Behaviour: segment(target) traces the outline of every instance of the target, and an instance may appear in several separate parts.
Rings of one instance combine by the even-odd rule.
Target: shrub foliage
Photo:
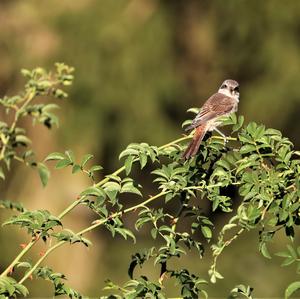
[[[13,225],[25,228],[29,236],[29,241],[0,275],[0,299],[29,295],[29,291],[25,285],[27,278],[41,278],[53,283],[55,295],[65,295],[71,298],[82,298],[81,294],[66,284],[64,274],[55,272],[44,263],[48,256],[65,244],[81,243],[86,246],[92,244],[84,235],[101,226],[109,230],[113,238],[117,235],[137,243],[136,230],[147,229],[153,239],[152,246],[134,254],[128,264],[128,280],[121,287],[108,280],[105,289],[110,292],[109,298],[166,298],[164,283],[170,279],[180,286],[180,296],[184,298],[208,297],[205,286],[225,277],[218,270],[218,259],[226,248],[241,235],[253,230],[258,231],[258,249],[264,257],[270,259],[268,244],[280,230],[285,232],[287,239],[287,249],[276,254],[283,258],[283,267],[297,262],[297,272],[300,273],[300,247],[296,248],[293,244],[296,226],[300,223],[299,152],[293,149],[293,144],[278,131],[252,122],[246,125],[242,116],[233,115],[223,120],[231,129],[231,134],[226,141],[219,136],[209,136],[204,140],[196,157],[184,162],[181,157],[187,142],[192,136],[184,136],[159,147],[143,143],[130,145],[118,156],[124,165],[98,182],[96,173],[102,170],[101,165],[93,165],[93,155],[88,154],[77,160],[72,151],[50,153],[41,163],[37,161],[30,147],[30,140],[19,122],[24,118],[29,118],[50,128],[59,122],[53,111],[58,105],[48,102],[49,98],[67,98],[65,87],[71,84],[73,79],[73,69],[63,64],[56,64],[55,72],[47,72],[41,68],[21,71],[27,80],[24,91],[19,95],[0,99],[0,103],[7,115],[7,122],[0,121],[0,176],[3,181],[14,160],[38,170],[42,184],[46,187],[50,174],[47,164],[55,160],[55,169],[70,168],[72,173],[81,173],[91,179],[89,185],[79,194],[77,199],[57,216],[46,210],[29,211],[21,204],[1,199],[0,207],[15,210],[15,215],[6,220],[2,225]],[[81,204],[95,214],[95,219],[89,226],[78,232],[63,227],[63,218]],[[192,250],[199,253],[199,265],[206,250],[211,250],[213,256],[207,277],[200,277],[190,271],[180,258]],[[155,281],[151,281],[144,270],[144,275],[136,275],[135,268],[142,265],[151,260],[154,266],[160,269],[160,274]],[[146,194],[134,174],[143,170],[155,186],[157,193],[150,196]],[[46,252],[36,261],[27,261],[26,255],[36,243],[49,240]],[[240,285],[233,288],[228,298],[252,298],[252,287]],[[215,213],[228,213],[230,220],[219,230],[215,229],[213,217]],[[288,286],[285,292],[286,299],[300,288],[300,281],[295,281]],[[140,199],[138,203],[131,205],[125,204],[123,193]],[[127,227],[123,219],[129,213],[136,224],[134,229]],[[228,190],[234,190],[239,194],[238,202],[233,205],[233,199]],[[22,268],[22,276],[18,281],[13,273],[16,268]],[[179,209],[170,213],[167,207],[173,201]],[[211,215],[204,214],[203,207],[210,203]],[[169,264],[171,259],[176,259],[176,269]],[[190,109],[195,114],[198,109]]]

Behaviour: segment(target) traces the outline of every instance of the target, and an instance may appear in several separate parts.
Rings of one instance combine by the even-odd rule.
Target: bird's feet
[[[223,137],[224,141],[224,145],[225,147],[228,141],[227,136],[221,132],[221,131],[216,128],[215,129],[216,133],[217,132]]]

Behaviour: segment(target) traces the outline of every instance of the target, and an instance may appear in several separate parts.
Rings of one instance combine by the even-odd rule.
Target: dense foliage
[[[54,287],[54,295],[66,295],[72,298],[82,298],[81,294],[65,284],[65,275],[56,272],[44,264],[45,259],[57,249],[65,244],[81,243],[87,247],[92,243],[85,237],[87,233],[101,226],[109,231],[114,239],[118,235],[137,243],[136,231],[143,229],[149,231],[153,239],[152,246],[134,254],[128,264],[129,281],[120,286],[108,281],[105,289],[110,293],[109,298],[166,298],[166,282],[170,280],[178,287],[179,295],[184,298],[207,297],[206,285],[226,278],[226,274],[218,271],[218,260],[222,253],[236,239],[252,230],[257,232],[257,248],[265,258],[272,258],[267,245],[280,230],[285,232],[287,249],[276,254],[284,258],[282,266],[297,263],[297,272],[300,272],[300,249],[293,244],[296,226],[300,224],[300,183],[299,179],[300,169],[299,151],[293,150],[293,144],[278,131],[255,123],[244,124],[243,117],[234,115],[223,120],[231,129],[231,135],[225,140],[219,136],[208,136],[202,144],[196,157],[187,161],[181,160],[182,153],[190,136],[185,136],[159,147],[143,143],[130,144],[119,156],[124,166],[97,182],[97,174],[103,168],[92,163],[93,155],[88,154],[79,159],[71,151],[50,153],[43,162],[37,162],[30,148],[30,141],[24,129],[20,126],[20,119],[29,117],[51,128],[58,121],[52,110],[56,105],[45,102],[49,97],[66,98],[64,87],[70,85],[73,79],[71,67],[56,63],[56,72],[47,72],[41,68],[21,71],[27,79],[24,92],[19,95],[1,99],[0,103],[10,117],[0,124],[1,147],[0,158],[2,180],[14,159],[38,170],[42,184],[46,187],[50,174],[47,164],[55,162],[55,169],[70,167],[72,173],[81,173],[89,178],[91,183],[78,195],[77,199],[57,216],[53,215],[46,209],[31,211],[19,204],[3,199],[0,203],[1,207],[14,210],[16,214],[5,221],[3,225],[15,225],[26,229],[30,238],[22,250],[4,270],[0,277],[0,299],[28,295],[29,291],[25,285],[26,280],[40,278],[50,281]],[[95,214],[95,220],[87,227],[77,233],[63,226],[63,218],[81,204]],[[182,257],[193,251],[197,251],[200,259],[194,262],[201,264],[201,259],[211,249],[213,258],[206,278],[190,271],[182,261]],[[136,173],[144,170],[146,166],[153,170],[147,174],[158,192],[150,196],[144,192],[141,183],[136,180]],[[26,255],[36,243],[43,241],[47,244],[47,249],[37,261],[27,260]],[[252,298],[253,287],[240,285],[233,288],[228,298]],[[220,229],[215,229],[214,218],[222,213],[229,214],[229,221]],[[150,279],[147,270],[142,267],[149,262],[161,272],[154,280]],[[286,299],[300,288],[300,281],[295,281],[287,287],[285,294]],[[135,228],[129,227],[123,219],[129,213],[134,220]],[[123,200],[126,193],[139,200],[131,205]],[[203,205],[209,201],[211,208],[211,214],[204,213]],[[175,202],[178,209],[170,213],[168,205]],[[237,203],[232,200],[234,191],[240,195]],[[21,269],[21,278],[17,279],[15,275],[17,267]],[[142,268],[143,275],[136,274],[137,265]],[[176,267],[171,265],[171,260],[176,260]],[[195,114],[198,109],[191,109]]]

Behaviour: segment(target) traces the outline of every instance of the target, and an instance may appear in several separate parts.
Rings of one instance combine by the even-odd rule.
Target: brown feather
[[[207,129],[207,126],[208,125],[204,124],[197,127],[194,135],[192,140],[186,149],[182,156],[182,158],[187,160],[188,159],[191,157],[196,155],[200,146],[201,143],[206,133]]]
[[[199,112],[193,121],[192,124],[185,129],[186,131],[195,128],[204,123],[208,121],[221,116],[226,115],[236,110],[237,103],[236,100],[221,93],[216,93],[210,97],[204,104]]]

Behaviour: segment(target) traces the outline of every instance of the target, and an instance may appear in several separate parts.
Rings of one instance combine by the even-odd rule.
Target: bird
[[[207,132],[215,130],[226,139],[225,135],[216,128],[223,122],[220,119],[221,117],[226,116],[232,113],[237,111],[239,100],[240,95],[239,88],[239,84],[237,81],[230,79],[226,79],[221,85],[217,93],[213,94],[203,105],[199,112],[194,119],[191,124],[184,130],[187,131],[195,129],[193,137],[190,143],[182,155],[182,158],[186,160],[196,155],[202,141],[204,137]]]

